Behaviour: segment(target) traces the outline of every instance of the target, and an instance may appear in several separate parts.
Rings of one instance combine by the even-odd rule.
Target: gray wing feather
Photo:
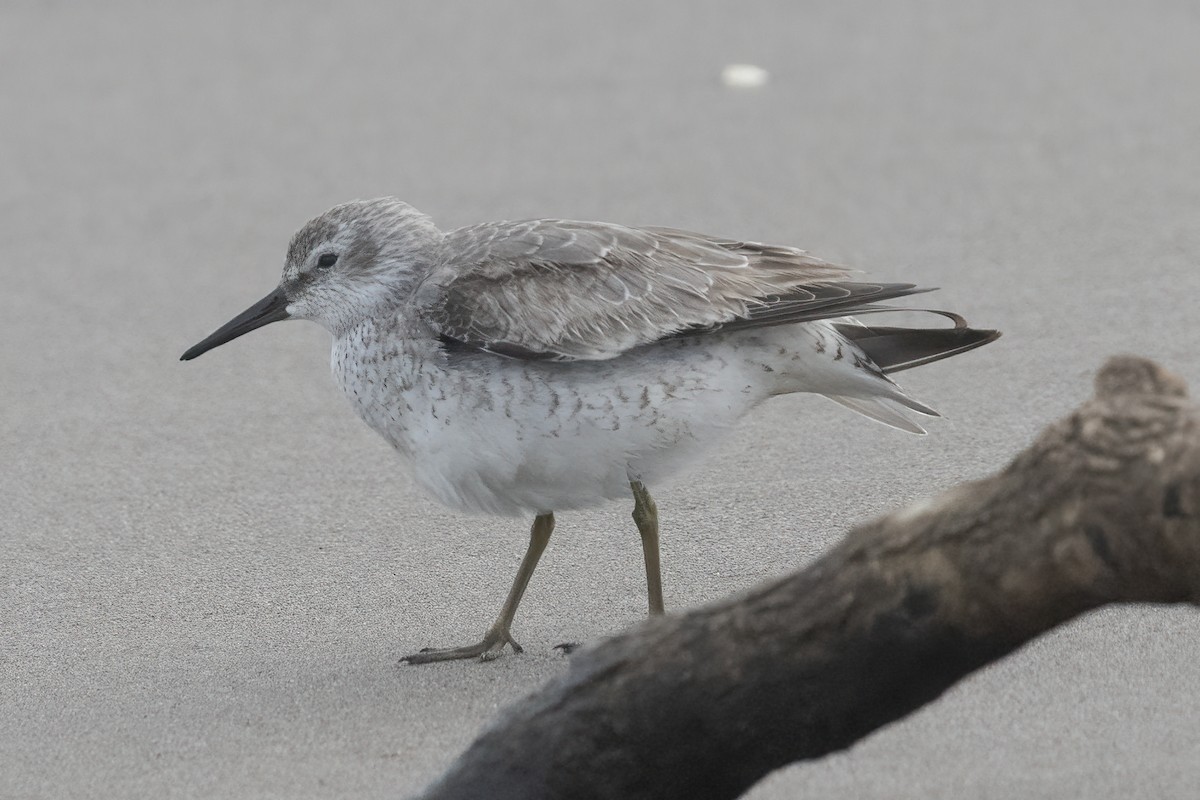
[[[868,303],[916,291],[908,284],[870,284],[845,281],[849,271],[792,248],[717,238],[669,228],[635,228],[609,224],[558,220],[534,220],[476,225],[447,233],[441,262],[414,292],[413,302],[418,312],[443,338],[461,345],[515,357],[566,360],[602,360],[667,337],[842,316]]]

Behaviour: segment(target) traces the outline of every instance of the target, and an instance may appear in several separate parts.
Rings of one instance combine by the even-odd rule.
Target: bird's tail
[[[963,317],[951,312],[933,311],[952,320],[955,327],[935,329],[876,326],[867,325],[854,317],[833,323],[839,334],[854,343],[885,375],[923,365],[979,347],[998,338],[999,331],[970,328]],[[848,408],[888,426],[923,435],[924,429],[903,412],[909,410],[928,416],[939,416],[935,410],[909,397],[898,387],[885,378],[889,391],[880,396],[870,397],[825,396]]]
[[[823,395],[829,399],[857,413],[891,427],[911,433],[921,435],[926,433],[924,428],[912,420],[893,404],[898,402],[910,407],[910,403],[919,405],[920,409],[912,409],[928,416],[940,416],[936,411],[906,397],[896,400],[889,398],[867,398],[832,395]]]
[[[1000,337],[1000,331],[970,328],[964,318],[951,312],[936,311],[956,322],[954,327],[932,329],[874,326],[859,323],[835,322],[838,332],[861,348],[873,362],[888,374],[923,365],[980,347]]]

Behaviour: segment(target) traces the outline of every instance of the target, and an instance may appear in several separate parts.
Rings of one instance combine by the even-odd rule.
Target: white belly
[[[636,478],[653,487],[717,442],[749,409],[773,393],[827,390],[832,394],[877,393],[866,377],[818,345],[829,332],[819,326],[796,326],[748,336],[681,339],[633,351],[611,361],[558,363],[521,361],[488,354],[445,353],[436,342],[378,334],[369,323],[334,342],[332,362],[334,376],[363,419],[405,456],[417,481],[443,503],[462,510],[512,515],[581,508],[628,496],[630,479]]]
[[[335,341],[332,362],[335,377],[363,419],[408,459],[415,479],[443,503],[462,510],[511,515],[581,508],[628,496],[631,477],[655,485],[719,439],[748,409],[768,394],[756,382],[746,380],[745,369],[707,348],[683,345],[676,354],[659,350],[606,362],[566,363],[526,362],[489,355],[447,357],[432,347],[418,353],[406,348],[389,356],[371,332]]]

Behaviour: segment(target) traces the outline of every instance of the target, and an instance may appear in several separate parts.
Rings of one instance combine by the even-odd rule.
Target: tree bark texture
[[[1097,376],[1095,396],[1066,418],[1050,426],[1003,471],[857,528],[811,567],[740,596],[689,613],[658,619],[578,652],[568,673],[503,713],[423,797],[531,800],[554,798],[734,798],[773,769],[836,751],[931,701],[964,676],[1087,610],[1112,602],[1200,603],[1200,415],[1182,380],[1144,358],[1111,358]]]

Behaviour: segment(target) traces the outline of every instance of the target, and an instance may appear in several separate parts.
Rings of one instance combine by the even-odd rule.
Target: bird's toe
[[[506,645],[511,647],[514,653],[522,653],[523,649],[512,637],[506,626],[494,625],[478,643],[459,647],[445,648],[424,648],[417,652],[403,657],[398,662],[402,664],[417,665],[445,661],[477,658],[481,661],[491,661],[500,657]]]

